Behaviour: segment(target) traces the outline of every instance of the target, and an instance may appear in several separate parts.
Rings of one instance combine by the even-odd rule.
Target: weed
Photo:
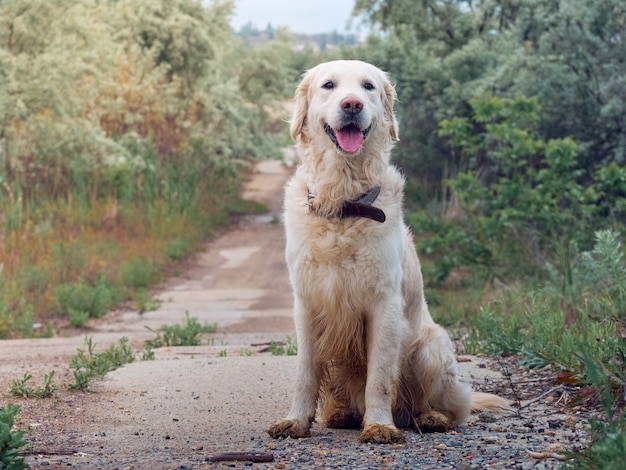
[[[168,244],[166,248],[166,253],[169,258],[177,260],[182,258],[186,253],[188,248],[186,240],[178,237],[171,240]]]
[[[77,349],[77,355],[71,358],[70,368],[74,370],[75,383],[70,385],[70,389],[87,390],[90,384],[92,379],[103,377],[107,373],[120,367],[125,364],[133,362],[135,358],[132,350],[127,346],[128,340],[126,337],[121,338],[118,345],[112,344],[104,351],[100,353],[94,353],[95,345],[92,338],[86,336],[84,344],[86,349]]]
[[[145,341],[146,347],[157,348],[168,346],[193,346],[202,344],[197,335],[208,333],[215,333],[217,326],[216,324],[210,324],[201,325],[196,318],[190,318],[189,313],[186,311],[186,316],[181,324],[167,325],[163,325],[156,332],[148,327],[145,327],[157,335],[157,337],[153,339]]]
[[[157,299],[150,299],[146,288],[139,288],[135,293],[133,298],[135,305],[136,310],[140,313],[143,313],[148,311],[152,311],[157,310],[161,302]]]
[[[15,417],[20,410],[19,406],[8,404],[0,408],[0,468],[9,470],[21,470],[28,467],[23,458],[19,453],[19,449],[27,445],[27,442],[23,439],[24,431],[13,429]]]
[[[273,341],[270,344],[269,351],[274,355],[282,355],[293,356],[297,355],[297,345],[296,341],[289,336],[286,337],[286,342],[284,343]]]
[[[250,356],[254,355],[254,352],[249,349],[245,348],[241,348],[239,351],[239,355],[242,356]]]
[[[141,355],[140,359],[143,361],[155,360],[155,354],[152,348],[148,346],[147,345]]]
[[[125,285],[140,288],[146,288],[150,285],[159,281],[159,275],[157,267],[155,263],[143,257],[136,257],[128,260],[122,263],[121,270],[122,281]]]
[[[79,328],[84,326],[90,317],[89,312],[75,309],[70,307],[67,312],[71,326]]]
[[[36,398],[44,398],[51,397],[58,388],[53,384],[53,380],[55,372],[51,371],[50,373],[44,375],[44,383],[43,387],[37,388],[32,388],[28,382],[32,379],[32,375],[27,373],[24,376],[21,380],[13,379],[10,390],[11,395],[27,398],[35,397]]]
[[[78,282],[70,284],[61,284],[55,288],[55,295],[60,308],[65,313],[69,316],[71,324],[78,327],[83,326],[89,317],[99,318],[105,315],[108,310],[119,298],[119,294],[111,283],[108,283],[104,277],[100,276],[94,286],[90,286],[84,279],[79,279]]]
[[[224,349],[218,352],[218,357],[227,357],[228,352],[227,349]]]

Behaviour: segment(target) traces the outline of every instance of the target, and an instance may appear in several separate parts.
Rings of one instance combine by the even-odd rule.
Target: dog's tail
[[[489,411],[495,413],[504,413],[513,411],[513,409],[506,400],[493,394],[478,392],[472,392],[471,397],[471,407],[472,411]]]

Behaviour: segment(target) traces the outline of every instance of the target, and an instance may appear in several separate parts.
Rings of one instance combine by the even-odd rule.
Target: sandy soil
[[[254,467],[263,468],[556,468],[561,464],[553,458],[535,459],[526,450],[548,453],[543,457],[585,445],[585,413],[565,405],[571,392],[555,382],[550,370],[537,374],[516,365],[513,360],[495,362],[483,357],[460,358],[463,375],[479,389],[498,393],[522,404],[517,413],[504,417],[477,415],[453,433],[425,435],[407,432],[407,444],[392,446],[359,445],[357,430],[328,430],[315,423],[310,440],[272,440],[265,432],[270,423],[287,413],[295,369],[295,357],[273,356],[266,350],[269,341],[282,341],[295,334],[290,309],[292,300],[283,256],[284,236],[280,218],[283,186],[290,173],[294,150],[286,150],[285,161],[260,163],[243,196],[269,205],[270,214],[241,219],[207,243],[206,251],[197,257],[184,274],[168,282],[159,289],[160,309],[141,314],[131,311],[112,312],[79,335],[46,339],[0,341],[0,404],[15,403],[22,406],[17,425],[29,430],[27,460],[33,468],[87,468],[166,469]],[[71,391],[62,385],[73,382],[68,363],[87,335],[94,339],[98,351],[126,336],[137,351],[142,349],[144,341],[155,336],[147,329],[180,322],[188,314],[203,323],[218,323],[218,330],[204,346],[158,349],[155,361],[137,361],[111,373],[93,386],[93,393]],[[8,394],[10,382],[29,372],[40,386],[44,374],[54,369],[59,390],[49,399],[19,399]],[[237,461],[213,462],[206,460],[233,451],[259,453],[274,460],[268,464]]]

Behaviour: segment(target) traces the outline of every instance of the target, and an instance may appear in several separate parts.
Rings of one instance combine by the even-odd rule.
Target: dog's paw
[[[420,414],[415,419],[414,424],[417,429],[422,432],[445,432],[452,429],[453,427],[451,419],[442,412],[433,410]]]
[[[275,423],[268,429],[268,434],[273,438],[283,437],[300,438],[310,437],[310,424],[308,421],[304,422],[297,420],[283,420]]]
[[[366,425],[359,438],[360,442],[365,443],[387,444],[399,442],[404,442],[404,435],[399,429],[392,425],[372,424],[374,425]]]

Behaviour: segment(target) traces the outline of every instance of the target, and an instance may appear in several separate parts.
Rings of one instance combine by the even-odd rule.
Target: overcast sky
[[[241,26],[251,22],[260,29],[264,29],[269,22],[273,27],[282,26],[287,26],[292,33],[322,33],[336,31],[340,33],[352,32],[356,33],[356,29],[348,30],[346,25],[351,16],[351,12],[354,4],[353,0],[236,0],[236,5],[232,22],[232,26],[235,31],[239,30]]]

